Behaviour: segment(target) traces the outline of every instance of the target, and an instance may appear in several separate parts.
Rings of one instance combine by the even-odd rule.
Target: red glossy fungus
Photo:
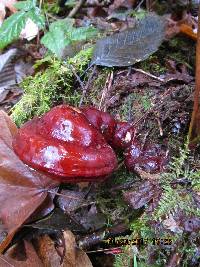
[[[113,138],[112,143],[112,147],[118,149],[124,149],[130,146],[131,142],[133,139],[135,135],[135,130],[131,124],[127,122],[117,122]]]
[[[114,118],[108,113],[101,111],[93,107],[84,107],[80,109],[86,117],[93,126],[101,132],[104,136],[107,142],[110,143],[112,142],[113,137],[116,126],[116,122]]]
[[[106,142],[104,138],[88,121],[81,111],[66,105],[61,105],[54,108],[40,118],[36,118],[26,123],[19,130],[13,141],[13,146],[14,150],[21,160],[33,168],[53,174],[52,178],[56,179],[62,182],[98,181],[103,180],[116,169],[117,165],[116,155],[112,149]]]
[[[137,167],[141,168],[142,170],[150,173],[154,173],[161,172],[165,167],[168,161],[168,157],[166,156],[166,152],[161,149],[160,145],[156,144],[147,144],[146,146],[142,147],[142,146],[135,138],[134,140],[130,146],[127,150],[125,154],[125,164],[127,168],[131,171],[135,171]]]

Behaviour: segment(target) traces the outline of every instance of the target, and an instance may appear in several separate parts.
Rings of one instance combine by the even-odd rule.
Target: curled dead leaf
[[[7,114],[0,110],[0,184],[0,202],[2,203],[0,209],[0,252],[2,252],[10,242],[15,233],[22,225],[44,201],[48,194],[48,190],[56,187],[59,184],[47,176],[31,169],[22,162],[13,151],[12,146],[12,139],[17,130],[15,125]]]
[[[150,181],[146,180],[148,181],[143,181],[143,182],[139,184],[138,189],[134,188],[134,190],[127,191],[123,193],[124,198],[134,209],[138,209],[143,207],[143,206],[147,204],[151,201],[154,202],[150,204],[153,204],[155,201],[156,203],[159,201],[157,201],[160,197],[161,193],[161,189],[158,183],[154,181]]]
[[[32,266],[43,267],[43,265],[34,248],[32,244],[26,241],[24,241],[24,247],[23,251],[19,251],[19,250],[18,246],[15,246],[11,247],[5,255],[0,255],[0,266],[3,267],[12,267],[10,266],[17,267],[28,267]],[[22,256],[22,252],[24,253],[23,257],[24,259],[17,260],[16,258]]]
[[[39,256],[43,263],[43,266],[48,267],[92,267],[92,264],[89,258],[85,252],[77,247],[73,233],[70,231],[64,231],[63,234],[63,239],[62,246],[56,249],[53,240],[48,236],[43,236],[39,238],[38,239],[36,243],[37,251]]]

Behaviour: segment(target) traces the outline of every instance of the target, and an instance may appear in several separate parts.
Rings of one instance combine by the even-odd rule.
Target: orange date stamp
[[[103,241],[108,245],[121,246],[133,246],[131,245],[141,246],[150,244],[153,245],[163,245],[167,246],[172,245],[173,242],[172,238],[137,238],[133,239],[123,238],[117,238],[111,237]]]

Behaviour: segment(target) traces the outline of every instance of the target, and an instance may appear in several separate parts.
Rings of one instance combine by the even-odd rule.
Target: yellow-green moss
[[[27,77],[21,85],[24,90],[24,94],[22,98],[14,107],[12,111],[12,118],[18,126],[30,119],[34,116],[39,116],[48,111],[51,107],[64,102],[71,104],[76,106],[79,102],[81,95],[78,91],[74,90],[73,85],[74,77],[71,68],[70,69],[69,64],[74,68],[77,73],[81,74],[85,69],[90,61],[92,53],[92,48],[88,48],[88,49],[80,51],[77,55],[72,58],[70,58],[67,62],[63,62],[57,59],[48,58],[46,60],[49,66],[43,71],[38,72],[34,77]],[[45,62],[45,60],[40,61],[42,62],[37,62],[36,66],[37,66]]]

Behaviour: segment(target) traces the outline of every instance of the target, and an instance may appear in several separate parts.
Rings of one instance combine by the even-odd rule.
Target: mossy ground
[[[92,47],[85,50],[81,50],[75,57],[69,59],[66,63],[54,58],[49,57],[40,61],[36,63],[36,68],[46,63],[48,66],[45,70],[37,72],[34,77],[29,77],[25,79],[21,85],[24,90],[24,94],[21,99],[14,107],[12,111],[12,117],[16,124],[19,126],[35,116],[39,116],[45,113],[52,107],[59,104],[63,103],[67,103],[71,105],[77,106],[80,100],[82,92],[74,88],[75,80],[71,68],[74,68],[74,71],[81,75],[87,66],[90,61],[92,52]]]
[[[24,90],[24,94],[22,98],[12,110],[12,117],[18,126],[19,126],[33,117],[41,115],[57,104],[66,103],[71,105],[78,106],[83,92],[71,69],[72,66],[79,77],[87,67],[90,61],[93,49],[89,48],[78,53],[75,57],[71,58],[65,63],[56,59],[48,58],[37,64],[37,67],[47,63],[48,67],[42,71],[36,72],[35,76],[26,78],[22,84]],[[101,186],[97,194],[97,203],[111,225],[123,220],[131,228],[132,232],[131,239],[135,235],[149,236],[151,230],[144,219],[132,211],[123,200],[121,192],[114,195],[110,195],[110,191],[106,189],[119,185],[122,185],[131,181],[140,179],[136,175],[127,171],[122,163],[121,168],[114,174],[111,185]],[[166,59],[175,60],[177,64],[185,64],[191,74],[194,74],[194,46],[188,43],[186,38],[178,37],[163,45],[158,52],[153,55],[147,60],[138,64],[137,67],[158,76],[166,72],[167,68],[166,64]],[[121,93],[113,91],[113,96],[120,94],[120,101],[117,106],[107,106],[108,110],[114,115],[120,116],[120,119],[132,121],[136,120],[151,109],[153,97],[165,89],[152,91],[152,87],[148,86],[141,90],[136,90],[128,93],[124,92]],[[105,87],[106,82],[111,72],[115,73],[115,69],[102,68],[98,68],[91,81],[87,92],[83,100],[83,104],[90,105],[99,106]],[[182,146],[186,138],[187,133],[183,131],[174,136],[170,131],[171,125],[163,125],[167,132],[167,138],[171,151],[173,155],[177,153],[177,147]],[[145,248],[140,251],[130,252],[128,248],[122,256],[117,256],[115,266],[120,267],[130,263],[130,257],[134,256],[136,262],[136,256],[142,259],[139,266],[146,266]],[[151,139],[160,142],[164,141],[159,135],[159,129],[156,120],[152,120],[149,116],[143,127],[144,134],[149,130]],[[168,208],[174,205],[174,193],[166,191],[166,196],[169,201],[164,203],[169,204]],[[163,266],[168,252],[165,251],[164,257],[159,256],[156,264],[147,266]],[[166,205],[161,205],[158,212],[163,213],[158,216],[160,218],[166,210]],[[84,82],[87,83],[88,79],[92,72],[90,69],[84,77]],[[172,119],[178,114],[173,114],[168,120],[170,124]],[[185,88],[189,95],[193,88]],[[186,125],[190,118],[190,114],[187,110],[188,119]],[[184,53],[186,48],[189,53]],[[163,109],[164,114],[167,109]],[[170,104],[167,102],[166,107]]]

